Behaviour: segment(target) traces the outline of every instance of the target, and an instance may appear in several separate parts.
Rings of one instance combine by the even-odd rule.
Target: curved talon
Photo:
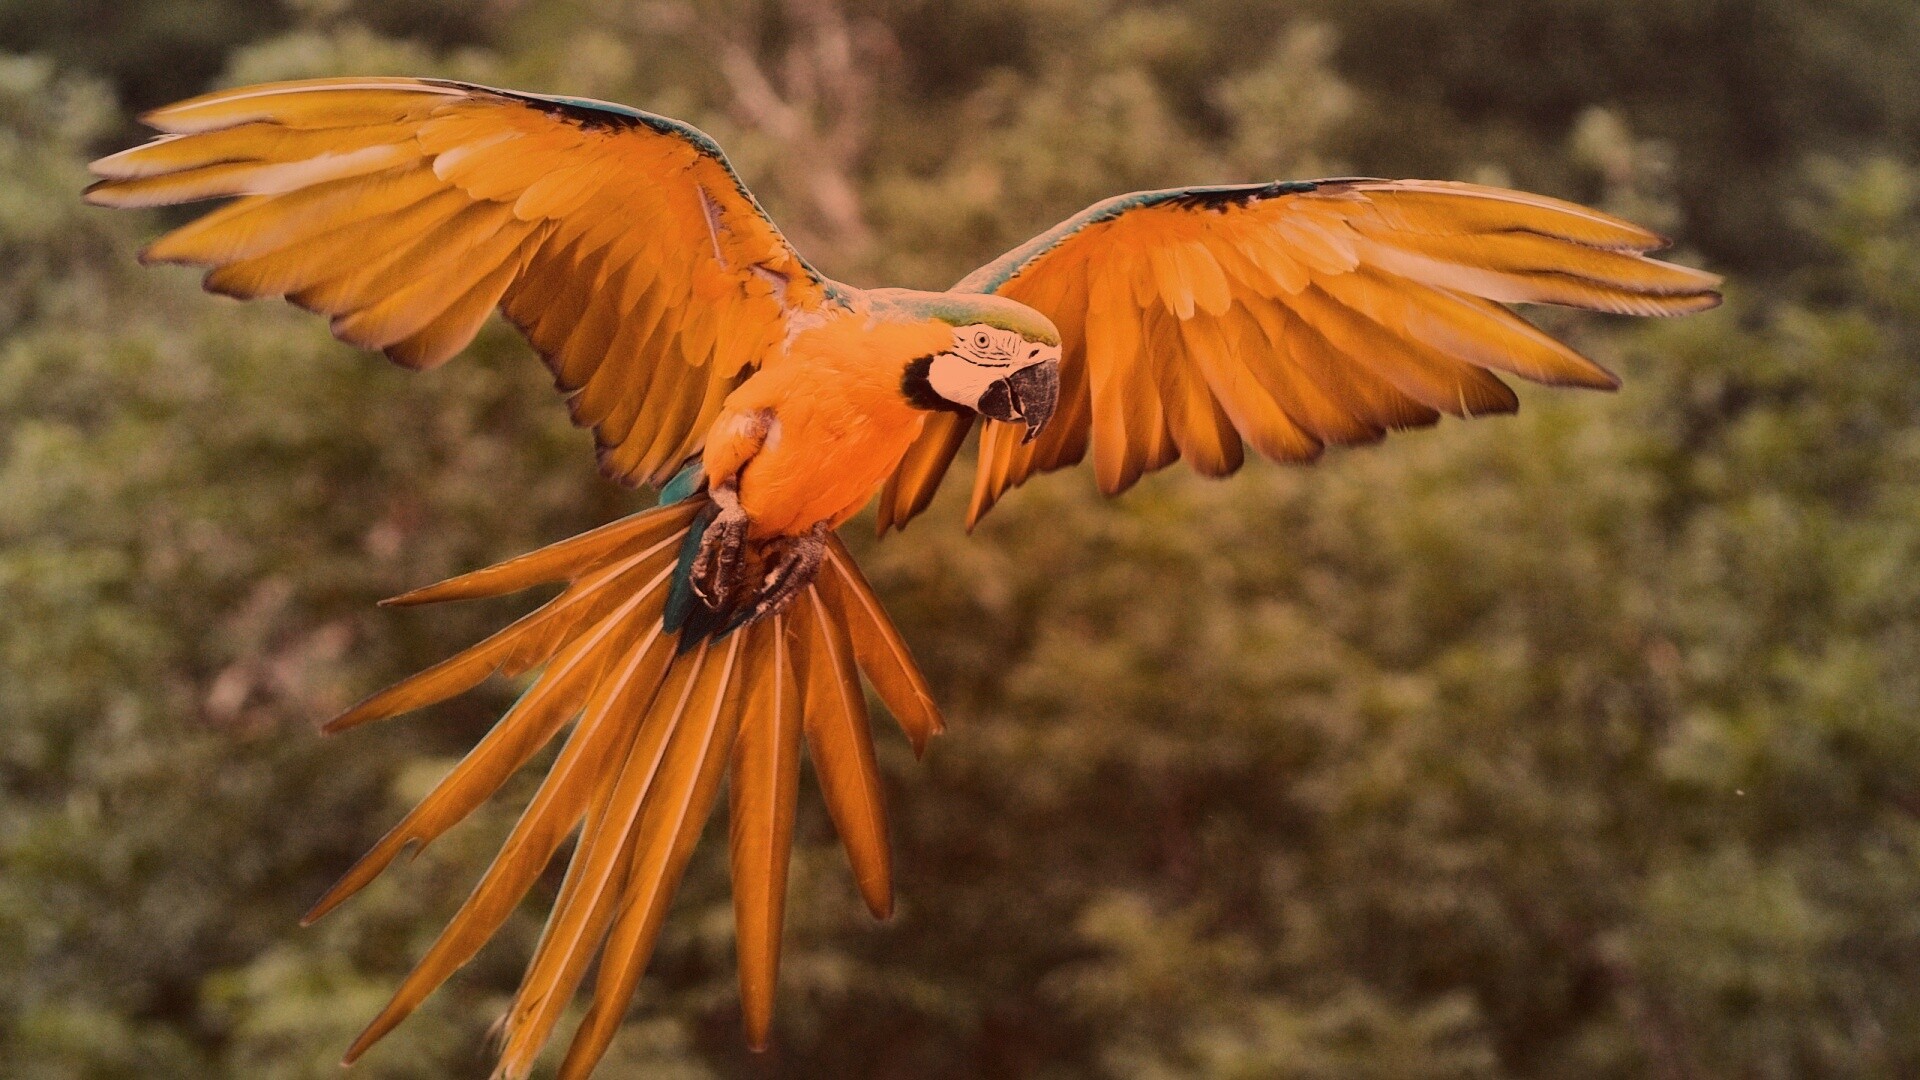
[[[783,610],[803,588],[809,585],[825,560],[829,522],[823,521],[817,523],[806,533],[788,540],[776,563],[763,579],[759,598],[749,619],[756,620]]]
[[[737,490],[731,483],[713,488],[709,495],[720,510],[704,532],[690,573],[693,592],[709,610],[718,611],[726,606],[742,576],[749,521],[739,501]]]

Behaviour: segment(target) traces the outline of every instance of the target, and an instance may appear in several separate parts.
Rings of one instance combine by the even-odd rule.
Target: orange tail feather
[[[607,1049],[652,953],[664,916],[725,775],[730,777],[730,837],[743,1014],[750,1044],[764,1047],[771,1025],[802,742],[806,743],[866,905],[882,918],[891,910],[890,859],[862,675],[898,719],[918,754],[943,722],[900,636],[837,537],[816,581],[785,611],[686,649],[661,619],[691,524],[705,499],[698,496],[392,600],[402,605],[499,595],[543,583],[566,582],[561,595],[478,645],[358,704],[327,727],[332,731],[426,706],[468,690],[492,674],[540,669],[526,693],[470,754],[314,907],[311,922],[366,885],[409,846],[426,844],[467,816],[572,721],[562,750],[497,857],[445,930],[346,1054],[351,1062],[402,1021],[500,928],[572,832],[580,834],[547,926],[509,1011],[501,1020],[499,1077],[525,1077],[597,954],[601,961],[591,1007],[569,1049],[560,1075],[584,1078]]]

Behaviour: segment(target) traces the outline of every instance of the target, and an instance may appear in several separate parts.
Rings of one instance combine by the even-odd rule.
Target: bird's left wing
[[[1513,411],[1516,399],[1494,370],[1543,383],[1612,389],[1616,378],[1501,305],[1548,303],[1637,316],[1677,314],[1714,306],[1718,277],[1646,257],[1666,244],[1659,236],[1609,215],[1550,198],[1462,183],[1341,179],[1165,190],[1121,196],[1095,205],[966,277],[955,291],[998,293],[1036,308],[1058,325],[1063,341],[1060,398],[1052,420],[1031,444],[1020,425],[987,422],[981,437],[968,524],[975,523],[1004,492],[1033,475],[1079,462],[1091,447],[1099,486],[1110,495],[1181,457],[1207,476],[1231,473],[1243,462],[1242,439],[1274,460],[1311,461],[1326,446],[1377,441],[1387,430],[1431,424],[1440,416]],[[889,482],[879,506],[880,530],[901,526],[927,506],[974,423],[971,416],[943,414],[931,420]]]
[[[831,302],[834,288],[792,250],[707,135],[676,121],[605,102],[525,94],[454,82],[400,78],[302,80],[217,92],[153,111],[142,119],[165,134],[144,145],[94,162],[90,202],[143,208],[218,197],[234,201],[152,243],[145,259],[207,266],[207,288],[242,298],[280,297],[330,317],[334,335],[418,369],[439,365],[464,348],[497,305],[547,361],[578,423],[594,430],[604,470],[621,481],[663,483],[698,444],[725,396],[787,331],[791,319]]]

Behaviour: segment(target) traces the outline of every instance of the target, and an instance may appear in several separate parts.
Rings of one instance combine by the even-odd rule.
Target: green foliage
[[[1526,390],[1520,417],[1441,426],[1302,470],[1256,464],[1224,484],[1169,471],[1110,504],[1076,471],[1035,481],[965,537],[954,491],[902,538],[858,544],[953,721],[924,762],[885,739],[901,910],[879,927],[859,909],[825,815],[805,796],[774,1050],[756,1057],[740,1047],[721,828],[698,857],[606,1076],[1372,1078],[1900,1077],[1920,1074],[1920,726],[1920,171],[1915,171],[1911,5],[1449,0],[1167,5],[1101,0],[882,0],[847,5],[843,28],[875,84],[870,97],[792,99],[804,124],[862,109],[847,167],[859,217],[842,221],[779,133],[742,110],[722,59],[734,48],[776,70],[830,5],[592,0],[204,3],[179,35],[180,4],[118,4],[105,22],[48,0],[0,0],[0,40],[38,55],[0,61],[0,879],[0,1062],[21,1078],[320,1078],[472,884],[524,788],[308,931],[297,916],[496,716],[513,687],[329,741],[313,725],[360,695],[487,632],[520,604],[376,612],[372,600],[567,535],[641,503],[599,480],[538,367],[500,326],[440,372],[408,375],[337,345],[305,314],[203,297],[184,272],[136,267],[137,244],[163,223],[82,207],[83,161],[120,131],[122,112],[209,84],[358,70],[427,72],[631,101],[709,129],[825,270],[865,283],[941,284],[1094,199],[1134,187],[1345,172],[1484,176],[1602,202],[1669,231],[1735,279],[1726,309],[1669,325],[1545,317],[1627,378],[1617,397]],[[532,945],[551,881],[483,955],[358,1067],[356,1077],[479,1076],[486,1037]]]

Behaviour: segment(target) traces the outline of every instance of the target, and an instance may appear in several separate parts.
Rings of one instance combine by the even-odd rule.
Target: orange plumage
[[[132,208],[229,197],[227,205],[154,241],[145,258],[206,266],[208,289],[244,298],[279,296],[328,317],[335,335],[420,369],[451,359],[496,308],[525,334],[549,366],[576,422],[595,431],[603,470],[620,482],[667,485],[659,508],[391,601],[410,604],[495,595],[562,581],[561,594],[476,646],[356,705],[327,726],[335,731],[438,703],[498,674],[535,673],[530,689],[447,777],[313,908],[316,919],[376,877],[401,851],[444,834],[563,731],[560,755],[471,896],[348,1053],[349,1062],[398,1023],[493,935],[571,834],[578,837],[546,928],[503,1024],[499,1076],[525,1076],[597,956],[593,1004],[568,1048],[561,1077],[586,1077],[615,1034],[724,775],[727,781],[742,1006],[750,1043],[764,1046],[771,1023],[801,749],[806,747],[867,905],[880,917],[891,910],[890,858],[863,679],[922,751],[943,720],[903,641],[834,532],[875,497],[883,534],[924,510],[978,419],[983,419],[968,524],[1029,476],[1093,456],[1095,480],[1110,495],[1181,457],[1207,476],[1238,470],[1248,445],[1273,460],[1301,461],[1405,427],[1517,407],[1499,372],[1549,384],[1613,389],[1615,377],[1502,306],[1541,302],[1635,315],[1681,314],[1717,303],[1714,276],[1647,257],[1665,241],[1617,218],[1553,199],[1459,183],[1350,179],[1183,189],[1125,195],[1090,208],[939,293],[855,289],[822,277],[787,244],[709,138],[685,124],[620,106],[430,80],[351,77],[215,92],[147,115],[162,137],[94,163],[93,203]]]

